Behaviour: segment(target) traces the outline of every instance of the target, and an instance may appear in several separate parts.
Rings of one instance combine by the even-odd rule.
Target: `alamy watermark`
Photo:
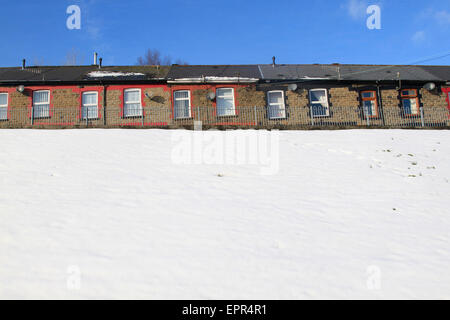
[[[69,16],[66,21],[66,25],[69,30],[80,30],[81,28],[81,10],[79,6],[77,5],[70,5],[69,7],[68,5],[66,12]]]
[[[219,131],[213,130],[205,131],[201,131],[201,123],[197,123],[195,131],[177,130],[172,133],[172,151],[171,155],[172,163],[178,165],[248,165],[259,167],[261,175],[274,175],[278,173],[279,169],[279,131],[250,130],[248,131]]]
[[[370,16],[366,19],[366,25],[369,30],[381,30],[381,9],[379,5],[369,5],[366,10],[366,14]],[[67,7],[66,12],[69,15],[66,21],[66,25],[69,30],[81,30],[81,8],[77,5],[71,5]]]
[[[367,8],[366,12],[369,16],[367,19],[366,24],[368,29],[371,30],[380,30],[381,28],[381,10],[380,6],[376,5],[371,5]]]
[[[382,279],[381,269],[377,266],[369,266],[366,271],[368,277],[366,282],[368,290],[372,290],[373,291],[377,290],[381,290],[381,277]]]
[[[76,291],[81,289],[81,271],[79,267],[77,266],[72,265],[67,268],[67,273],[68,275],[66,285],[67,285],[67,289],[72,291]]]

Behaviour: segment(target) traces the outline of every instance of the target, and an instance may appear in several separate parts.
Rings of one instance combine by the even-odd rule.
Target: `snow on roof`
[[[307,80],[329,80],[332,78],[328,77],[313,77],[305,76],[302,78],[300,79]]]
[[[118,77],[137,76],[144,76],[144,74],[143,73],[139,73],[127,72],[129,73],[122,72],[102,71],[94,71],[87,74],[88,77],[96,78],[105,77]]]
[[[172,80],[172,81],[169,82],[187,82],[191,83],[212,82],[219,82],[223,83],[225,82],[229,83],[240,82],[256,82],[260,79],[255,78],[237,77],[228,77],[210,76],[206,76],[204,77],[182,78]]]

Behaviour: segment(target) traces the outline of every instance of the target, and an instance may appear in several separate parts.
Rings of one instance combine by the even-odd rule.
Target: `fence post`
[[[31,126],[33,126],[34,122],[34,107],[32,104],[31,109],[31,118],[30,116],[31,120]]]
[[[144,116],[145,118],[144,114],[144,110],[145,112],[144,107],[142,107],[141,123],[142,127],[144,127],[144,119],[145,121]]]
[[[422,127],[425,127],[424,116],[423,106],[421,106],[420,109],[421,123]]]
[[[88,127],[89,123],[89,117],[88,115],[89,109],[88,107],[84,107],[85,109],[86,114],[85,112],[86,116],[86,127]]]
[[[368,110],[368,106],[366,105],[364,105],[364,114],[366,118],[367,126],[370,126],[370,120]]]
[[[314,126],[314,119],[312,105],[310,105],[310,113],[311,121],[311,125]]]
[[[255,126],[256,128],[258,124],[257,117],[257,108],[258,107],[254,106],[254,110],[255,122]]]

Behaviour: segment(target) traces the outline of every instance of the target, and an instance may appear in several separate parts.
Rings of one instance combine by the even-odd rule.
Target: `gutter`
[[[238,83],[255,83],[259,82],[259,79],[250,78],[246,79],[245,78],[227,79],[211,79],[193,78],[191,79],[180,79],[168,80],[167,83],[170,84],[200,84],[204,83],[207,84],[209,83],[214,84],[227,83],[225,84]]]
[[[22,84],[31,83],[49,83],[53,82],[57,83],[61,83],[64,81],[60,80],[2,80],[1,82],[0,80],[0,84],[18,83]]]
[[[121,85],[129,83],[130,84],[140,84],[161,83],[165,83],[165,79],[149,80],[132,80],[128,81],[112,80],[103,80],[97,79],[99,80],[81,81],[83,80],[77,81],[72,81],[50,80],[4,80],[0,81],[0,85],[23,85],[27,86],[40,85],[99,85],[108,84],[115,85],[113,84]]]

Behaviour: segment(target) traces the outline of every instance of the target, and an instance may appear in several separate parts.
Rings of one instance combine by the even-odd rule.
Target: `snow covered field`
[[[205,160],[180,165],[180,131],[158,130],[72,130],[62,131],[0,130],[0,298],[83,298],[206,299],[427,298],[450,299],[450,131],[373,130],[281,132],[274,139],[269,158],[280,160],[272,174],[262,174],[261,166],[248,162],[242,165],[207,164]],[[218,135],[246,135],[245,130]]]

